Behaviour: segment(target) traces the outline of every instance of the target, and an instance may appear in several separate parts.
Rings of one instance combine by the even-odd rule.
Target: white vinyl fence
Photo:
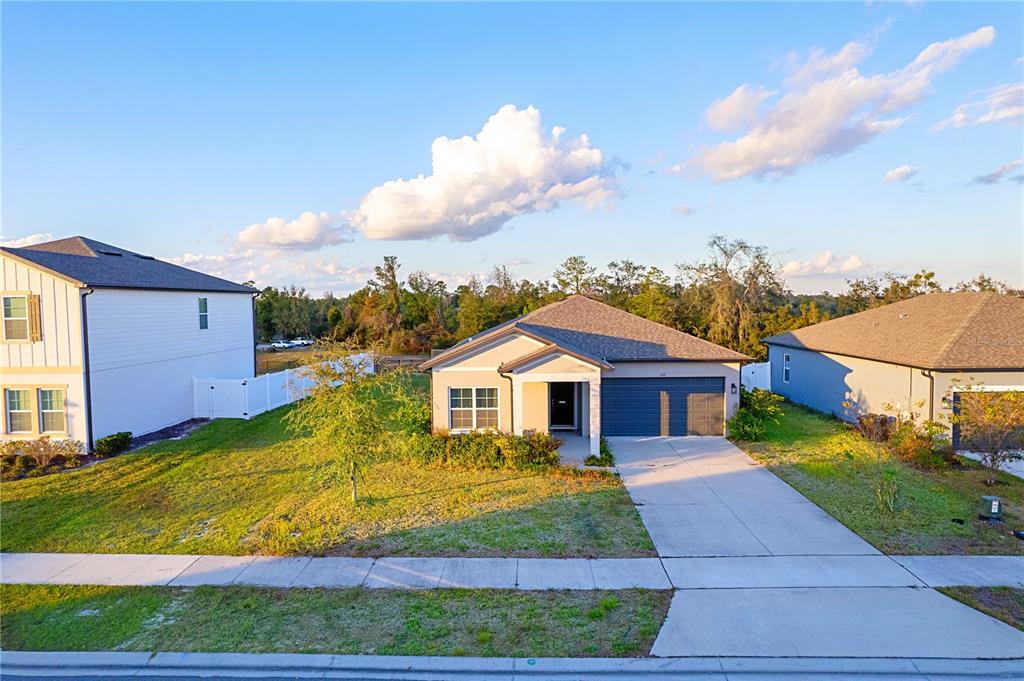
[[[745,389],[750,390],[757,388],[765,390],[771,390],[770,362],[764,362],[744,365],[741,370],[741,384]]]
[[[296,401],[307,395],[312,381],[295,368],[262,375],[254,378],[234,379],[193,378],[194,418],[236,418],[249,419],[260,414]],[[367,360],[363,355],[353,356],[353,361],[360,362]],[[372,373],[374,368],[368,364],[365,371]]]

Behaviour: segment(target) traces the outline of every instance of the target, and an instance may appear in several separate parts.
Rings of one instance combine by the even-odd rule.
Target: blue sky
[[[343,292],[359,286],[383,254],[399,255],[405,273],[424,269],[456,282],[506,263],[518,276],[545,277],[567,255],[582,254],[598,265],[626,257],[673,272],[675,263],[700,258],[709,235],[718,233],[768,246],[796,291],[841,290],[847,277],[932,268],[949,284],[982,272],[1024,286],[1021,113],[1024,6],[1019,3],[671,4],[113,4],[3,4],[2,235],[8,242],[81,234],[233,278]],[[488,124],[488,133],[432,151],[434,138],[475,137]]]

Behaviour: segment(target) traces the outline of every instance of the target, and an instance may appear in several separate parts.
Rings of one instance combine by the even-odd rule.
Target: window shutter
[[[39,296],[35,294],[30,294],[27,298],[29,336],[29,340],[33,342],[37,342],[42,340],[41,331],[40,304]]]

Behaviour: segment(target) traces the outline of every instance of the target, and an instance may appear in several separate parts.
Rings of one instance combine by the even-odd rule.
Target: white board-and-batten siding
[[[89,350],[94,438],[126,430],[142,435],[193,418],[192,378],[249,378],[254,376],[252,296],[244,293],[114,289],[95,289],[87,300]],[[199,329],[199,298],[207,298],[208,329]]]
[[[79,289],[75,284],[3,255],[0,259],[0,294],[30,293],[39,296],[40,341],[0,342],[0,388],[26,388],[35,390],[41,387],[63,388],[65,392],[66,437],[86,442],[88,437],[83,372],[83,339],[81,327],[81,305]],[[0,437],[9,438],[35,437],[38,435],[8,434],[5,415],[0,414]]]

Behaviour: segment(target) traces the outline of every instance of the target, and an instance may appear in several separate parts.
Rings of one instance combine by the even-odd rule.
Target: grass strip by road
[[[1024,631],[1024,589],[1007,587],[947,587],[937,589],[946,595],[982,612]]]
[[[393,461],[366,467],[360,483],[361,503],[352,505],[347,480],[338,472],[340,467],[301,438],[291,437],[282,420],[286,407],[246,421],[225,419],[212,422],[179,441],[166,441],[77,471],[0,483],[1,549],[6,552],[56,552],[317,555],[394,555],[596,557],[654,556],[654,546],[619,479],[603,472],[529,471],[436,467]]]
[[[969,460],[962,460],[963,467],[932,469],[915,467],[894,458],[882,447],[862,437],[854,428],[840,421],[789,403],[782,405],[784,415],[779,424],[769,424],[763,441],[736,444],[830,514],[883,552],[894,554],[1024,554],[1024,542],[1013,536],[1013,529],[1024,529],[1024,481],[1008,474],[999,474],[997,485],[990,487],[983,484],[988,473]],[[1004,499],[1005,523],[991,523],[977,519],[981,495],[996,494]],[[891,512],[879,502],[878,491],[886,471],[895,471],[898,488],[896,510]]]
[[[97,651],[288,652],[351,654],[544,657],[607,656],[647,656],[667,611],[672,592],[650,590],[530,592],[486,590],[447,590],[413,591],[357,589],[273,589],[253,587],[198,587],[194,588],[0,585],[0,646],[6,650]]]

